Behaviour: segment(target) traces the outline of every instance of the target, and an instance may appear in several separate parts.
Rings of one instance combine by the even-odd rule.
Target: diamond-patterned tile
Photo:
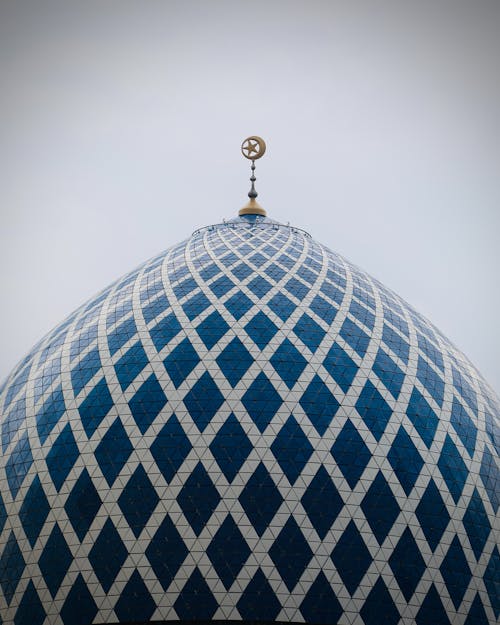
[[[291,593],[314,554],[296,522],[293,517],[290,517],[283,527],[277,538],[269,550],[269,554],[286,586]]]
[[[231,414],[220,430],[210,445],[210,449],[226,479],[230,482],[235,478],[253,448],[252,444],[249,440],[239,422],[233,414]]]
[[[118,504],[123,514],[134,534],[136,538],[138,538],[149,520],[159,501],[159,497],[156,491],[148,477],[143,466],[139,465],[125,486],[118,500]]]
[[[177,497],[177,501],[196,535],[199,535],[214,512],[221,498],[211,479],[200,462],[196,466],[187,479],[182,489]]]

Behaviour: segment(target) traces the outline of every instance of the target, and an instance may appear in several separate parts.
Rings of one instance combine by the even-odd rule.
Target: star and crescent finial
[[[239,212],[239,216],[252,214],[265,216],[266,214],[265,210],[260,206],[256,200],[258,194],[255,188],[255,184],[256,179],[255,174],[255,160],[260,159],[264,154],[266,150],[266,143],[260,136],[250,136],[244,140],[241,146],[241,150],[244,157],[252,161],[251,169],[252,171],[250,179],[251,183],[251,188],[248,193],[249,201]]]

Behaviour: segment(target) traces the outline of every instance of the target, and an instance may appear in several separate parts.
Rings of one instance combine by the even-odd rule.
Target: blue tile
[[[239,497],[239,501],[258,535],[262,536],[280,507],[283,501],[283,499],[272,478],[262,462],[260,463],[254,473],[248,480]]]
[[[477,433],[477,429],[474,423],[465,410],[461,403],[454,397],[453,400],[450,421],[467,451],[471,457],[474,455]]]
[[[409,353],[409,343],[402,337],[394,331],[391,327],[384,323],[382,339],[384,342],[393,352],[397,356],[408,365]]]
[[[196,294],[188,300],[182,304],[184,312],[190,321],[192,321],[205,310],[210,306],[210,300],[201,292]]]
[[[245,330],[250,337],[261,350],[265,348],[278,331],[278,327],[260,310],[244,327]]]
[[[36,403],[60,375],[61,371],[61,357],[59,356],[51,361],[44,369],[41,375],[35,378],[34,385],[34,401]]]
[[[115,365],[116,374],[121,387],[122,391],[126,390],[144,368],[149,362],[149,359],[140,341],[138,341],[121,357]]]
[[[5,545],[3,552],[0,557],[0,584],[7,604],[10,605],[26,566],[24,558],[15,537],[14,532],[11,531]]]
[[[289,293],[295,297],[300,301],[304,299],[310,291],[310,287],[304,284],[295,278],[291,277],[284,286],[284,287]]]
[[[452,368],[452,373],[453,381],[455,388],[459,393],[463,397],[470,408],[477,414],[478,409],[477,406],[477,397],[475,392],[472,387],[467,375],[461,372],[453,366]]]
[[[431,584],[430,588],[416,616],[416,625],[451,625],[450,621],[447,615],[435,586]]]
[[[283,400],[265,374],[260,372],[243,396],[241,400],[249,415],[262,434],[283,403]]]
[[[123,542],[119,534],[110,518],[108,518],[93,545],[89,553],[89,561],[104,591],[108,593],[124,563],[128,555],[128,551]]]
[[[307,365],[307,361],[304,357],[289,339],[285,338],[270,359],[271,364],[290,390],[292,389]]]
[[[360,394],[355,406],[359,414],[363,419],[365,423],[377,441],[379,441],[383,434],[393,412],[391,408],[373,384],[368,379]]]
[[[192,448],[191,444],[174,413],[160,431],[150,448],[150,450],[165,480],[169,483],[177,472]]]
[[[183,400],[187,410],[201,432],[202,433],[223,404],[225,400],[223,396],[210,374],[206,371],[192,387]]]
[[[405,376],[403,372],[390,356],[381,348],[378,351],[375,361],[373,365],[373,370],[387,388],[396,400],[399,396]]]
[[[467,618],[464,623],[464,625],[489,625],[489,620],[484,609],[479,593],[477,593],[469,611]]]
[[[385,625],[397,625],[400,620],[400,614],[382,578],[380,577],[370,591],[360,612],[361,617],[366,625],[379,625],[382,619]]]
[[[201,462],[199,462],[186,480],[183,487],[177,496],[177,500],[183,512],[194,531],[197,536],[199,535],[214,512],[221,498],[211,479],[205,470]]]
[[[283,321],[287,320],[296,308],[296,304],[293,303],[287,296],[280,292],[278,292],[269,300],[268,305],[271,310]]]
[[[373,330],[374,325],[375,321],[375,316],[370,310],[353,299],[350,304],[349,312],[359,321],[371,330]]]
[[[201,360],[199,355],[192,345],[188,338],[186,338],[176,346],[167,356],[163,361],[164,366],[176,389],[181,385]]]
[[[362,330],[359,326],[346,317],[344,321],[339,334],[349,345],[353,349],[354,349],[362,359],[365,355],[370,341],[369,335]]]
[[[452,496],[457,504],[468,476],[468,470],[457,448],[447,433],[442,449],[440,457],[438,461],[438,466]]]
[[[57,491],[59,492],[80,454],[79,450],[74,437],[70,424],[68,423],[64,428],[61,433],[53,444],[49,452],[46,457],[46,464],[53,483]]]
[[[160,321],[160,322],[150,329],[150,336],[157,351],[159,351],[169,343],[182,329],[182,327],[177,318],[173,313],[171,313]]]
[[[214,311],[201,323],[197,326],[196,330],[205,345],[207,349],[211,349],[226,333],[230,328],[228,324],[220,314],[219,312]]]
[[[84,387],[101,368],[101,362],[98,349],[96,347],[86,355],[71,371],[71,378],[74,395],[77,396]]]
[[[439,406],[442,406],[444,394],[444,381],[426,361],[419,356],[418,358],[417,377]]]
[[[195,568],[191,576],[178,596],[174,604],[175,611],[181,621],[210,621],[218,608],[218,604],[206,582],[198,568]]]
[[[109,486],[112,486],[133,451],[133,447],[124,428],[120,418],[117,418],[109,428],[102,438],[99,444],[96,448],[94,454],[101,470]]]
[[[281,609],[281,605],[266,577],[259,567],[254,576],[243,592],[237,603],[237,608],[244,622],[274,622]]]
[[[220,468],[228,482],[232,482],[253,448],[253,446],[234,414],[231,414],[223,425],[210,445],[210,449]]]
[[[455,535],[443,561],[440,567],[440,571],[456,610],[458,610],[472,577],[471,571],[457,535]]]
[[[122,348],[124,344],[137,334],[137,328],[133,318],[129,318],[116,327],[107,337],[109,350],[111,355],[114,355],[118,350]]]
[[[376,538],[380,545],[384,542],[400,512],[400,507],[390,487],[384,477],[380,470],[376,476],[361,503],[361,508]]]
[[[423,574],[426,568],[426,565],[419,548],[410,529],[407,527],[404,531],[389,559],[389,563],[399,586],[405,598],[406,602],[410,601]]]
[[[304,313],[297,322],[294,328],[294,332],[299,339],[314,353],[321,343],[326,333],[310,316]]]
[[[312,558],[313,553],[308,543],[305,539],[293,516],[289,518],[269,550],[269,555],[272,560],[289,591],[292,592],[307,566]]]
[[[135,569],[127,583],[123,589],[122,593],[115,606],[114,610],[120,622],[124,622],[133,623],[140,622],[144,623],[149,621],[156,609],[156,604],[148,590],[139,572]]]
[[[328,302],[322,297],[319,295],[315,296],[310,305],[310,309],[320,318],[324,320],[327,324],[331,325],[335,319],[338,309]]]
[[[253,305],[253,303],[248,296],[243,293],[238,291],[230,298],[225,302],[224,306],[237,321],[242,318],[250,309]]]
[[[129,402],[129,406],[135,421],[142,435],[144,434],[166,404],[167,399],[155,375],[153,373],[140,387],[136,393]]]
[[[431,447],[439,421],[437,416],[420,392],[415,387],[412,392],[406,413],[428,449]]]
[[[324,281],[320,289],[322,293],[335,302],[340,305],[341,305],[345,295],[344,291],[338,288],[338,287],[327,281]]]
[[[114,405],[114,403],[108,388],[105,378],[102,378],[88,394],[78,408],[83,427],[88,438],[91,437]]]
[[[345,394],[349,389],[359,368],[356,364],[337,343],[334,342],[323,362],[323,365],[327,371],[344,392]]]
[[[297,271],[297,275],[299,276],[305,281],[312,285],[315,283],[318,277],[317,273],[313,272],[304,265],[300,265]]]
[[[300,611],[306,622],[321,625],[330,625],[338,622],[343,613],[342,607],[324,574],[321,570],[316,579],[309,589],[300,605]]]
[[[13,499],[15,499],[23,482],[33,463],[33,458],[27,432],[22,435],[22,436],[6,462],[5,469],[8,484]]]
[[[30,580],[19,604],[14,620],[14,625],[43,625],[46,615],[43,605],[34,586],[32,581]]]
[[[71,551],[58,524],[56,522],[51,533],[39,558],[38,563],[46,585],[50,592],[52,598],[55,598],[70,566],[74,559]]]
[[[351,489],[355,487],[367,465],[371,457],[371,453],[355,427],[350,420],[347,420],[331,449],[331,453],[337,464],[343,474]]]
[[[49,513],[50,507],[38,476],[35,476],[23,501],[19,514],[20,519],[27,537],[30,543],[31,547],[34,547]],[[0,523],[0,533],[4,525]]]
[[[4,453],[12,440],[20,429],[24,424],[26,415],[26,401],[24,396],[14,404],[14,406],[4,419],[2,425],[2,450]]]
[[[495,617],[498,619],[500,612],[500,554],[497,546],[495,546],[493,550],[488,564],[484,572],[483,580],[488,594]]]
[[[43,406],[36,416],[37,430],[41,444],[44,444],[53,429],[65,412],[66,408],[63,395],[62,387],[60,384],[55,391],[50,394]]]
[[[204,268],[200,270],[200,277],[201,277],[203,281],[207,281],[211,278],[220,273],[221,273],[221,269],[214,263],[212,262],[211,264]]]
[[[208,547],[206,552],[225,588],[229,590],[249,556],[251,551],[241,532],[230,514],[229,514],[217,531],[214,537]]]
[[[256,297],[261,298],[265,296],[273,286],[266,279],[261,276],[257,276],[247,284],[248,288],[253,292]]]
[[[387,456],[387,457],[397,477],[407,496],[409,496],[414,486],[424,464],[423,460],[412,440],[404,428],[401,425]]]
[[[147,475],[144,467],[140,464],[128,481],[118,499],[118,504],[128,524],[137,539],[139,538],[155,509],[159,501],[159,497]]]
[[[475,555],[477,561],[479,560],[483,551],[485,545],[491,531],[491,528],[485,508],[477,489],[475,488],[466,511],[463,518],[463,524],[468,536],[470,543]]]
[[[309,418],[314,427],[321,436],[325,433],[332,420],[340,407],[340,404],[319,376],[315,375],[300,400],[300,405]]]
[[[423,335],[417,332],[417,341],[419,349],[438,367],[444,372],[444,363],[441,351],[430,341]]]
[[[450,520],[450,516],[438,489],[434,481],[431,479],[427,488],[422,497],[415,511],[419,523],[432,551],[434,552]]]
[[[492,453],[487,445],[485,445],[480,470],[480,475],[494,511],[496,515],[500,502],[500,470]]]
[[[146,324],[148,324],[154,319],[164,312],[168,307],[169,303],[166,297],[162,293],[162,295],[146,305],[143,306],[142,311]]]
[[[233,274],[238,280],[242,281],[255,271],[245,263],[241,262],[231,270]]]
[[[25,385],[30,373],[31,369],[31,362],[29,362],[14,378],[7,389],[5,395],[3,410],[6,412],[14,399],[20,391],[20,390],[25,388]]]
[[[97,606],[81,574],[80,573],[69,590],[67,597],[60,612],[64,625],[87,625],[93,621],[98,611]]]
[[[281,468],[291,484],[293,485],[307,463],[313,452],[313,447],[294,417],[291,415],[281,429],[271,446],[271,449]]]
[[[198,284],[194,278],[190,276],[190,277],[172,286],[173,292],[174,290],[175,296],[179,299],[185,297],[198,288]]]
[[[224,349],[216,359],[217,363],[225,377],[230,383],[233,389],[246,373],[254,361],[253,357],[238,337],[235,337]]]
[[[209,285],[209,287],[214,294],[217,298],[221,298],[232,289],[233,289],[235,285],[227,276],[223,275],[218,279],[214,282]]]
[[[81,474],[67,499],[64,507],[67,515],[80,541],[82,542],[94,520],[100,508],[102,503],[99,495],[86,469],[84,469]]]
[[[174,578],[189,552],[173,522],[168,515],[166,516],[146,549],[145,553],[164,591],[167,591]]]
[[[264,271],[268,277],[272,279],[274,282],[278,282],[280,280],[285,276],[287,272],[275,264],[271,264],[273,265],[268,266]]]
[[[372,561],[371,555],[361,535],[354,522],[351,520],[340,538],[336,543],[331,555],[332,560],[346,588],[351,596],[355,593],[361,581],[365,575]]]
[[[344,504],[342,498],[333,483],[325,467],[321,466],[302,497],[301,502],[313,526],[322,540],[323,540],[342,509]]]
[[[4,502],[0,491],[0,535],[3,530],[7,519],[7,513]],[[23,502],[23,506],[20,511],[20,518],[23,525],[26,520],[29,522],[29,515],[27,519],[26,519],[23,511],[24,505],[29,494],[29,491]],[[36,498],[32,498],[28,504],[28,507],[33,500],[33,505],[36,505]],[[30,544],[32,542],[31,538],[28,536],[30,540]],[[28,534],[28,532],[25,528],[25,532]]]

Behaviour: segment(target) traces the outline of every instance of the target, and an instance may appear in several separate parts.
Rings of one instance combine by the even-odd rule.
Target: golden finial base
[[[239,216],[253,214],[257,215],[266,216],[267,214],[266,212],[254,198],[251,198],[247,204],[239,210]]]

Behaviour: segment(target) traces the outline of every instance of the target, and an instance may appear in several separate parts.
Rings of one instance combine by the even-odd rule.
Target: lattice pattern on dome
[[[34,348],[8,379],[1,394],[0,607],[3,623],[28,624],[94,622],[231,619],[372,625],[383,615],[385,623],[452,623],[474,625],[494,623],[500,612],[498,401],[469,363],[433,326],[382,285],[300,231],[263,219],[242,218],[205,229],[121,279],[72,315]]]

